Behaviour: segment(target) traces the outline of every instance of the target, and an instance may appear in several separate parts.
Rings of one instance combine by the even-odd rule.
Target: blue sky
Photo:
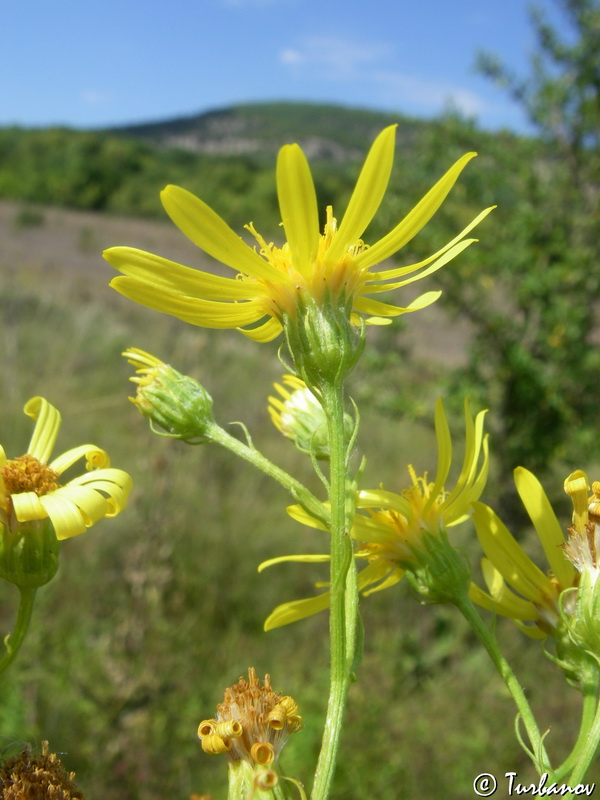
[[[524,130],[526,122],[520,110],[498,89],[474,71],[475,55],[480,49],[496,53],[518,73],[526,72],[535,41],[525,0],[161,0],[4,0],[0,5],[0,125],[45,126],[58,123],[78,127],[99,127],[189,115],[239,102],[266,100],[307,100],[394,111],[418,117],[430,117],[452,106],[491,130],[502,127]],[[553,0],[541,0],[542,7],[554,12]]]

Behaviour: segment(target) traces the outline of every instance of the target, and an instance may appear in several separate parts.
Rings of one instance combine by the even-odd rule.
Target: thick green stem
[[[225,448],[253,465],[288,490],[294,498],[308,511],[327,525],[328,519],[328,513],[324,506],[311,492],[298,481],[283,470],[275,465],[254,447],[248,445],[232,436],[215,423],[206,434],[208,440]]]
[[[529,739],[534,762],[539,774],[548,773],[549,778],[552,774],[552,768],[535,718],[522,688],[508,663],[502,654],[495,638],[478,613],[470,599],[465,595],[463,599],[456,604],[467,620],[483,645],[512,696],[518,710]]]
[[[326,387],[323,391],[323,404],[328,420],[330,456],[331,555],[330,568],[330,692],[322,743],[312,791],[311,800],[326,800],[331,789],[342,730],[342,724],[354,660],[354,652],[358,611],[358,599],[355,576],[349,573],[355,570],[352,544],[347,526],[347,446],[344,429],[344,396],[342,387]]]
[[[16,623],[13,633],[9,635],[5,638],[6,653],[0,660],[0,675],[4,672],[12,662],[18,653],[27,633],[32,614],[37,588],[23,588],[19,587],[20,596],[20,600]]]

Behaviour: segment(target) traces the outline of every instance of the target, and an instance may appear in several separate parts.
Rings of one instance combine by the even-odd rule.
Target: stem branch
[[[15,627],[13,633],[5,637],[5,641],[6,652],[0,660],[0,675],[4,672],[12,662],[18,653],[27,633],[32,614],[37,588],[26,588],[18,587],[20,595],[19,607]]]

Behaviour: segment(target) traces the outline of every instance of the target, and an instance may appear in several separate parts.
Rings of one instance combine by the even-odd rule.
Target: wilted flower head
[[[256,341],[269,342],[282,331],[285,317],[295,318],[300,308],[316,311],[324,306],[343,310],[347,318],[380,324],[395,316],[427,306],[438,298],[439,292],[426,293],[404,308],[371,299],[368,295],[399,288],[437,271],[475,240],[464,238],[488,212],[483,212],[460,233],[437,252],[417,264],[378,271],[372,268],[398,251],[422,229],[443,202],[464,167],[475,154],[470,152],[457,161],[427,194],[387,235],[369,247],[360,239],[380,205],[390,177],[395,143],[395,124],[383,130],[372,145],[341,223],[337,224],[332,208],[328,207],[324,229],[321,234],[315,187],[307,160],[298,144],[285,145],[278,154],[276,178],[280,211],[287,240],[281,247],[265,240],[251,224],[247,226],[259,249],[247,245],[214,211],[201,200],[178,186],[169,186],[160,194],[164,208],[178,228],[206,253],[237,272],[235,278],[227,278],[189,268],[156,255],[128,247],[112,247],[103,254],[107,261],[124,275],[110,282],[117,291],[140,303],[196,325],[212,328],[235,328]],[[313,335],[314,319],[305,335]]]
[[[584,471],[578,470],[569,475],[564,484],[565,491],[569,494],[573,503],[573,523],[568,529],[568,538],[564,545],[564,553],[580,574],[587,573],[592,586],[596,585],[600,572],[600,481],[593,482],[590,495],[589,481]]]
[[[228,760],[230,796],[243,798],[248,797],[271,797],[271,791],[278,783],[280,778],[277,761],[281,751],[290,735],[302,729],[302,719],[298,712],[298,706],[291,696],[281,696],[272,689],[269,674],[265,675],[263,684],[257,677],[255,670],[252,666],[248,671],[248,680],[240,677],[238,682],[225,690],[223,702],[218,705],[216,718],[204,720],[199,724],[198,733],[204,752],[211,754],[226,754]],[[299,786],[301,796],[306,797],[297,781],[287,778]]]
[[[587,476],[583,471],[579,470],[569,475],[565,482],[564,486],[573,503],[573,523],[568,529],[568,538],[564,546],[564,554],[577,570],[578,582],[577,588],[563,594],[560,605],[561,617],[574,644],[581,648],[598,663],[600,663],[600,564],[600,481],[593,482],[591,495]]]
[[[248,680],[240,677],[238,682],[225,690],[224,699],[217,707],[217,717],[200,722],[198,732],[204,751],[211,754],[226,753],[231,761],[245,760],[264,767],[276,761],[290,734],[302,729],[302,719],[298,712],[298,704],[289,696],[281,696],[272,689],[269,674],[265,675],[263,684],[257,677],[255,670],[252,666],[248,671]]]
[[[41,800],[45,798],[49,800],[83,800],[84,795],[74,784],[75,772],[67,773],[56,754],[49,752],[48,741],[43,741],[42,746],[42,755],[34,755],[27,749],[17,756],[7,759],[0,764],[0,786],[4,800]]]

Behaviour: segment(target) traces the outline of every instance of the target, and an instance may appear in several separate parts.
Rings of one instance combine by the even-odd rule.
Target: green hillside
[[[376,134],[388,124],[398,123],[396,173],[389,186],[393,209],[401,202],[401,195],[424,191],[464,150],[477,149],[489,156],[506,142],[514,159],[528,157],[532,142],[507,134],[493,135],[481,132],[468,123],[453,119],[427,122],[371,111],[313,104],[273,103],[238,106],[186,118],[103,131],[81,131],[64,128],[42,129],[0,128],[0,198],[80,209],[90,209],[131,216],[163,216],[158,196],[165,183],[177,183],[196,193],[222,213],[236,229],[253,219],[265,232],[275,232],[279,221],[274,176],[276,151],[284,142],[297,141],[302,145],[312,164],[322,208],[331,203],[338,209],[348,198],[361,162]]]
[[[360,159],[375,136],[386,124],[399,123],[400,146],[411,146],[428,123],[395,114],[324,104],[281,102],[244,104],[165,121],[111,129],[108,133],[129,137],[165,147],[177,147],[194,152],[228,155],[249,154],[271,158],[284,143],[298,142],[312,159],[331,161],[350,161]]]

